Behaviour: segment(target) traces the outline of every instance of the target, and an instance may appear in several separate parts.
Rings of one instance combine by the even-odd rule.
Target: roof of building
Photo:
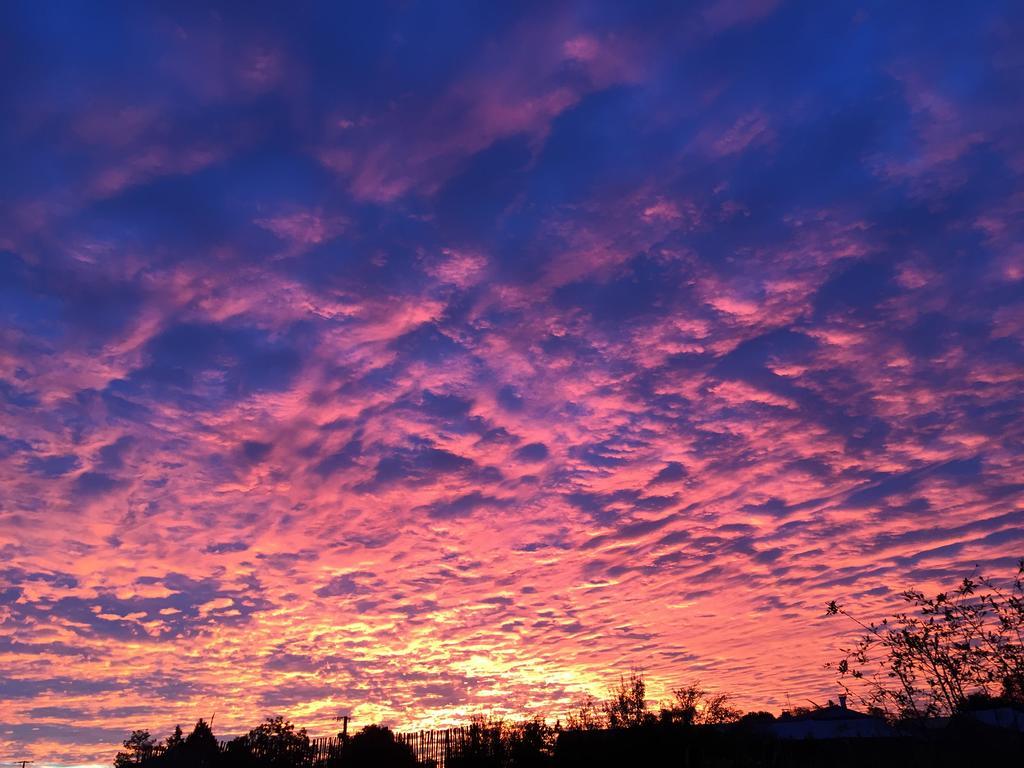
[[[874,716],[831,703],[829,705],[798,714],[790,715],[785,719],[799,721],[804,721],[808,720],[817,721],[856,720],[878,719]]]

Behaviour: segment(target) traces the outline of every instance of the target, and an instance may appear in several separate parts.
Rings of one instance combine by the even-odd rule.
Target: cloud
[[[647,666],[653,699],[694,674],[740,696],[741,706],[779,710],[785,697],[827,698],[832,683],[820,665],[849,639],[843,628],[819,621],[825,601],[846,597],[866,619],[892,611],[903,586],[939,590],[975,567],[1003,576],[1020,554],[1022,319],[1021,146],[1011,20],[1001,5],[929,11],[731,1],[671,6],[512,6],[497,14],[447,8],[334,6],[285,16],[254,6],[241,16],[133,6],[117,16],[69,11],[62,24],[31,6],[0,10],[11,43],[3,61],[14,89],[2,87],[0,270],[0,750],[64,764],[109,763],[120,739],[142,724],[159,732],[217,706],[218,735],[242,732],[271,710],[325,735],[338,711],[411,729],[453,723],[471,714],[560,716],[584,690],[599,693],[628,665]]]
[[[31,456],[27,463],[27,469],[31,472],[47,478],[55,478],[68,474],[80,465],[78,457],[73,454],[51,456]]]
[[[543,461],[548,458],[550,452],[546,445],[542,443],[531,443],[522,446],[516,450],[515,455],[518,460],[527,463],[534,463]]]
[[[503,506],[506,502],[501,499],[486,495],[478,491],[474,491],[451,499],[441,500],[422,508],[429,517],[437,519],[448,519],[461,517],[469,515],[481,508],[496,507]]]

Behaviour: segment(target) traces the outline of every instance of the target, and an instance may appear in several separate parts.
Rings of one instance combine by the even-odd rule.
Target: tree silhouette
[[[186,765],[185,740],[180,725],[176,725],[173,733],[165,739],[161,764],[175,768]]]
[[[539,768],[551,764],[557,732],[541,719],[513,722],[475,717],[457,742],[448,756],[445,763],[448,768]]]
[[[219,761],[220,751],[219,744],[213,733],[210,725],[201,718],[196,724],[193,730],[186,738],[182,746],[183,762],[188,765],[198,768],[204,768],[217,765]]]
[[[719,725],[737,721],[742,713],[731,705],[732,698],[729,694],[708,692],[697,682],[671,690],[673,699],[669,706],[662,709],[661,716],[663,721],[692,725]]]
[[[740,716],[737,722],[742,726],[764,724],[773,722],[777,719],[773,713],[765,711],[752,711],[744,713]]]
[[[115,768],[127,768],[146,765],[151,762],[158,752],[158,746],[147,730],[134,730],[128,738],[122,742],[125,749],[117,753],[114,763]]]
[[[572,712],[567,716],[566,729],[576,731],[591,731],[601,729],[604,724],[604,717],[603,704],[597,698],[590,694],[586,694],[583,698],[578,701]]]
[[[180,725],[176,725],[173,733],[165,739],[165,748],[166,752],[170,752],[176,750],[184,745],[184,739],[182,730]]]
[[[637,670],[632,670],[627,678],[621,676],[618,685],[609,691],[609,697],[605,702],[603,707],[608,728],[635,728],[652,722],[654,718],[648,710],[646,699],[646,686],[644,678],[641,672]]]
[[[345,747],[341,764],[346,768],[415,768],[417,764],[414,753],[409,746],[397,740],[390,729],[382,725],[369,725],[364,727],[350,739]]]
[[[845,689],[866,704],[886,712],[889,717],[916,719],[959,712],[977,705],[982,701],[1024,704],[1024,560],[1020,561],[1011,588],[1006,592],[984,576],[965,578],[956,589],[927,598],[920,590],[906,590],[900,595],[911,608],[877,623],[863,623],[834,600],[827,605],[827,615],[846,615],[865,631],[854,647],[843,650],[843,658],[827,666],[835,668]]]
[[[556,735],[555,729],[545,723],[544,719],[535,719],[519,723],[506,730],[507,750],[510,765],[525,768],[536,768],[549,764],[552,758],[554,739]]]
[[[291,768],[302,763],[309,754],[310,744],[305,729],[296,730],[295,726],[279,716],[269,718],[243,736],[237,738],[228,743],[227,750],[234,763],[263,768]]]

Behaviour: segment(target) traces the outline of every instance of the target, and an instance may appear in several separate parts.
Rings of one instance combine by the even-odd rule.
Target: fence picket
[[[394,733],[396,741],[408,745],[421,767],[444,768],[452,757],[471,748],[487,747],[494,735],[490,727],[480,728],[472,726],[424,731],[398,732]],[[295,763],[295,768],[340,768],[344,768],[343,747],[344,741],[340,736],[312,737],[304,757]],[[219,745],[222,752],[228,751],[228,742],[221,741]]]

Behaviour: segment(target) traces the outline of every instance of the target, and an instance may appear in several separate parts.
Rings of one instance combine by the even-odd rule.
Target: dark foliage
[[[370,725],[360,730],[349,742],[336,762],[345,768],[416,768],[417,762],[411,748],[396,739],[394,733],[386,727],[378,725]]]
[[[610,729],[627,728],[637,728],[650,723],[654,720],[654,716],[648,710],[646,698],[646,684],[642,674],[638,670],[634,670],[630,673],[629,678],[621,677],[617,686],[610,691],[610,695],[603,707],[607,725]]]
[[[918,590],[906,590],[901,595],[910,608],[878,623],[863,623],[834,600],[827,607],[827,614],[850,617],[864,632],[859,640],[834,666],[846,690],[867,706],[884,712],[891,720],[919,720],[999,704],[1024,705],[1024,559],[1009,587],[1003,589],[986,576],[968,577],[955,589],[930,597]]]
[[[666,723],[679,723],[685,725],[721,725],[737,721],[742,713],[731,705],[732,698],[729,694],[708,692],[698,683],[693,683],[672,690],[673,700],[670,705],[661,709],[661,720]]]
[[[538,768],[551,764],[557,731],[540,719],[516,723],[475,719],[468,728],[464,729],[453,746],[445,768]]]
[[[179,725],[162,745],[155,741],[148,731],[142,730],[133,731],[129,738],[123,742],[124,749],[117,754],[114,762],[115,768],[129,768],[133,766],[145,766],[146,768],[188,766],[199,768],[210,768],[223,764],[220,746],[213,734],[211,727],[204,720],[200,719],[190,734],[185,738]]]
[[[1008,766],[1018,764],[1024,745],[1022,734],[966,722],[922,736],[912,735],[881,739],[860,738],[786,741],[773,738],[768,731],[737,724],[725,727],[696,727],[666,726],[660,723],[632,729],[561,732],[555,749],[553,768],[645,768],[649,767],[724,768],[851,768],[898,766],[902,768],[961,768],[965,766]]]
[[[988,727],[965,714],[928,733],[909,731],[891,738],[858,738],[785,741],[773,736],[771,727],[775,719],[769,712],[750,713],[732,724],[702,725],[652,718],[630,728],[560,729],[535,720],[519,723],[477,720],[468,727],[446,732],[445,768],[631,768],[635,766],[685,766],[689,768],[723,768],[728,765],[755,768],[809,768],[826,765],[838,768],[897,765],[903,768],[942,768],[967,765],[1013,765],[1024,749],[1024,734],[1010,730]],[[418,762],[411,747],[385,727],[370,725],[348,740],[334,739],[338,751],[315,758],[304,733],[276,717],[222,747],[213,764],[223,768],[272,766],[282,768],[436,768],[431,759]],[[179,729],[161,745],[145,731],[134,731],[114,764],[119,768],[199,765]],[[209,743],[204,722],[192,744]]]
[[[114,763],[115,768],[129,768],[133,766],[148,765],[157,753],[158,747],[147,730],[133,730],[129,738],[123,741],[124,750],[117,753]]]
[[[220,764],[220,746],[213,733],[211,726],[201,718],[196,724],[193,730],[184,740],[183,747],[184,764],[198,768],[211,768]]]
[[[232,740],[226,745],[225,752],[226,763],[234,768],[290,768],[301,764],[308,759],[310,751],[310,742],[304,729],[296,730],[294,726],[279,716],[268,719],[245,735]]]

